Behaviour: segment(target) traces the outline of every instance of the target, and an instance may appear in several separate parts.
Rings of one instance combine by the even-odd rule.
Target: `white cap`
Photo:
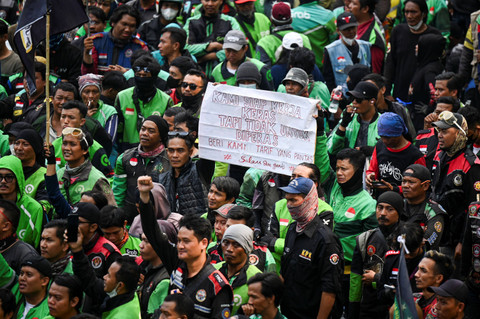
[[[288,50],[292,50],[296,48],[297,47],[303,47],[303,40],[300,34],[296,32],[289,32],[283,37],[282,44],[283,48],[287,49]]]

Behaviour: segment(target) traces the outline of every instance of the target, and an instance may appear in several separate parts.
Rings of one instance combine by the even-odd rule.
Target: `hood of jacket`
[[[5,156],[1,158],[0,159],[0,169],[7,169],[11,171],[12,171],[16,178],[18,186],[17,195],[17,200],[18,200],[24,195],[25,189],[25,180],[22,165],[21,160],[19,159],[15,156],[9,155],[11,156]]]
[[[420,37],[418,43],[418,53],[417,58],[418,66],[422,67],[429,63],[437,61],[442,57],[445,48],[446,40],[442,35],[438,34],[425,34]]]

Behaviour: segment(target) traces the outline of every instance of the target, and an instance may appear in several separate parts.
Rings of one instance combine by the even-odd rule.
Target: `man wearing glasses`
[[[466,147],[467,139],[466,133],[468,130],[467,122],[462,115],[448,111],[443,111],[439,116],[439,120],[431,124],[438,131],[438,145],[440,150],[435,154],[432,171],[432,191],[431,198],[445,209],[450,219],[444,224],[447,226],[451,225],[450,229],[446,229],[444,233],[445,240],[442,240],[441,247],[449,256],[453,255],[453,250],[455,247],[455,259],[460,258],[461,252],[461,248],[460,237],[463,232],[466,214],[469,203],[476,201],[476,197],[480,192],[480,160],[473,154],[472,150]]]
[[[367,146],[371,148],[371,154],[375,145],[380,138],[377,131],[377,124],[379,116],[376,107],[378,89],[373,83],[362,81],[357,84],[354,90],[347,93],[353,100],[352,104],[345,109],[342,114],[342,118],[340,122],[329,137],[327,142],[328,152],[331,155],[335,155],[345,147],[354,148]]]
[[[182,102],[176,105],[184,108],[191,114],[199,118],[200,113],[200,109],[203,99],[204,94],[206,89],[207,79],[205,73],[199,70],[191,69],[185,75],[182,83],[181,84],[181,98]]]
[[[173,105],[172,99],[165,93],[154,86],[160,70],[160,66],[154,58],[148,55],[144,55],[135,61],[133,67],[135,74],[135,86],[124,90],[118,93],[115,104],[119,117],[119,121],[117,133],[117,145],[119,154],[133,147],[137,147],[140,141],[139,132],[141,129],[144,119],[152,115],[156,115],[163,116],[165,110]]]

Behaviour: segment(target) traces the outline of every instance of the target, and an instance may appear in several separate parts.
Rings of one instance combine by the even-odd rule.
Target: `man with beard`
[[[192,115],[199,117],[200,113],[200,109],[203,99],[204,94],[206,89],[207,81],[206,75],[202,71],[195,69],[190,69],[186,73],[180,86],[181,88],[181,103],[177,104],[177,106],[180,106],[187,110]]]
[[[249,49],[247,52],[247,56],[251,58],[255,56],[255,52],[257,45],[258,41],[264,37],[270,34],[270,29],[271,23],[267,17],[263,13],[255,12],[255,0],[235,0],[235,8],[237,12],[235,18],[239,24],[243,32],[246,36],[248,40],[249,45]]]
[[[383,267],[385,253],[391,249],[392,234],[400,222],[400,216],[404,215],[403,202],[401,196],[397,193],[390,191],[384,193],[378,198],[376,210],[376,215],[379,227],[367,231],[359,235],[356,239],[356,245],[353,253],[350,278],[349,307],[349,318],[385,317],[388,312],[388,307],[377,302],[377,294],[376,285],[379,280]]]
[[[470,202],[475,201],[480,189],[480,161],[473,153],[470,149],[466,148],[468,126],[464,117],[461,114],[444,111],[439,116],[439,120],[431,124],[437,129],[440,151],[436,153],[434,160],[432,177],[432,193],[431,198],[442,206],[449,213],[449,220],[444,224],[453,226],[445,231],[445,235],[449,241],[445,241],[445,247],[448,255],[453,255],[453,250],[455,247],[455,259],[460,257],[461,249],[461,245],[460,241],[465,221],[466,211]]]
[[[447,216],[445,211],[441,205],[428,198],[431,181],[431,175],[429,170],[423,166],[418,164],[414,164],[407,167],[403,174],[402,188],[404,199],[405,214],[401,216],[402,221],[418,223],[425,229],[424,237],[427,243],[427,249],[438,250],[441,242]]]
[[[115,106],[119,115],[119,125],[117,135],[117,143],[119,154],[130,148],[136,147],[140,141],[139,132],[141,130],[144,119],[152,115],[157,115],[162,116],[167,108],[173,105],[171,98],[159,89],[155,87],[155,82],[160,71],[160,66],[154,58],[145,54],[139,58],[134,62],[133,69],[135,73],[135,86],[119,92],[116,99]]]

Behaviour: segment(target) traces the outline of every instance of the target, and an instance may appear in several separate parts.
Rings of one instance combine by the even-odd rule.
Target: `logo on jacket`
[[[480,245],[478,244],[474,244],[472,248],[473,256],[475,257],[479,257],[480,255]]]
[[[356,213],[354,208],[352,207],[350,207],[350,209],[349,207],[345,213],[345,217],[350,218],[354,218],[354,217]]]
[[[92,267],[95,269],[97,269],[101,267],[103,262],[100,256],[94,256],[96,257],[92,258],[91,263]]]
[[[375,246],[371,245],[370,244],[367,248],[367,253],[369,256],[373,256],[375,254],[376,250]]]
[[[127,49],[125,52],[125,56],[126,58],[130,58],[131,57],[133,53],[132,49]]]
[[[339,261],[339,257],[338,254],[332,254],[329,258],[329,259],[331,263],[331,264],[336,265],[337,265]]]
[[[203,289],[201,289],[197,291],[196,296],[196,300],[199,302],[204,302],[206,299],[207,294],[205,290]]]
[[[463,181],[462,180],[462,176],[459,174],[458,174],[453,178],[453,182],[456,187],[457,185],[457,187],[462,185]]]
[[[480,181],[476,181],[474,184],[474,189],[475,191],[479,191],[480,193]]]
[[[307,261],[311,261],[311,259],[312,253],[304,249],[299,256],[304,259],[309,260]]]
[[[249,264],[252,265],[256,266],[258,264],[259,260],[258,256],[254,254],[250,254],[249,257]]]

